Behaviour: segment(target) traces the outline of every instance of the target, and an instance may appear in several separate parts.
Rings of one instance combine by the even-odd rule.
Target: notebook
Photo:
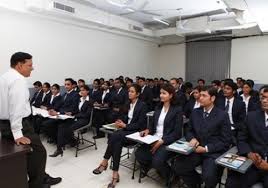
[[[142,137],[141,137],[139,132],[138,132],[125,136],[129,139],[135,141],[139,143],[144,143],[149,145],[159,140],[159,137],[155,136],[149,135]]]
[[[189,142],[180,140],[177,141],[172,144],[168,146],[167,145],[167,150],[182,154],[187,155],[188,155],[194,151],[194,148],[190,146],[189,147]]]
[[[115,123],[110,123],[112,124],[108,124],[101,126],[104,128],[110,130],[115,130],[113,131],[118,130],[121,128],[117,128]]]

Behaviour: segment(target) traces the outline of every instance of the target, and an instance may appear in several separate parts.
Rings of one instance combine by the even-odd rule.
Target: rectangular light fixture
[[[153,20],[164,24],[169,26],[170,24],[167,22],[158,18],[153,17]]]

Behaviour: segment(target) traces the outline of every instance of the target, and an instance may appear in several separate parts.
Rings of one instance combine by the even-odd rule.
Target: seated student
[[[60,114],[73,115],[77,113],[78,111],[79,96],[77,92],[73,90],[73,79],[69,78],[65,79],[65,88],[67,92],[64,94],[63,99],[63,104],[60,108],[58,112],[54,109],[49,110],[49,114],[52,116],[55,116]],[[42,125],[46,131],[46,132],[51,139],[53,141],[51,142],[56,141],[57,135],[58,124],[65,120],[48,119],[43,122]]]
[[[153,94],[151,89],[147,86],[145,82],[145,78],[144,77],[140,77],[138,81],[140,83],[138,83],[141,88],[141,93],[139,97],[143,102],[145,102],[148,107],[148,110],[153,110],[152,107]]]
[[[35,90],[35,92],[33,97],[30,102],[31,105],[36,107],[39,108],[41,106],[43,93],[42,88],[42,83],[40,81],[36,81],[33,85]]]
[[[228,113],[233,135],[233,139],[234,145],[236,142],[237,132],[243,123],[245,119],[246,115],[246,110],[245,103],[238,98],[234,96],[236,96],[237,84],[231,81],[225,81],[224,88],[224,98],[217,100],[217,102],[216,106],[221,109]]]
[[[79,79],[78,82],[78,86],[79,90],[81,87],[86,85],[85,82],[85,80],[83,79]]]
[[[105,80],[104,78],[100,78],[99,81],[100,79],[100,86],[102,86],[104,84]]]
[[[179,84],[178,79],[174,78],[173,78],[170,80],[170,84],[174,87],[176,95],[176,104],[182,107],[183,108],[184,108],[186,103],[187,103],[187,99],[185,95],[179,88]]]
[[[247,81],[246,81],[243,86],[242,91],[243,92],[240,96],[242,100],[245,104],[246,109],[246,113],[250,112],[251,111],[255,111],[257,107],[256,105],[259,100],[259,97],[252,96],[252,83]]]
[[[117,120],[115,123],[118,127],[122,129],[115,132],[109,137],[108,141],[108,145],[105,153],[104,158],[98,168],[93,171],[94,174],[101,174],[105,170],[106,170],[108,166],[108,162],[111,157],[113,158],[113,175],[112,181],[108,186],[108,188],[113,188],[119,180],[119,167],[122,150],[122,147],[127,145],[131,143],[131,142],[127,140],[125,136],[131,134],[135,132],[144,130],[146,127],[146,108],[147,108],[146,104],[139,99],[139,97],[141,90],[141,86],[135,84],[129,88],[129,97],[130,103],[126,106],[128,106],[128,114],[122,119]]]
[[[40,108],[42,108],[44,106],[48,105],[50,102],[52,93],[51,95],[51,92],[50,87],[51,87],[49,83],[45,82],[43,85],[42,90],[43,91],[42,102]]]
[[[111,108],[109,114],[109,123],[115,122],[115,121],[123,115],[123,109],[125,105],[128,100],[128,94],[126,90],[126,89],[123,88],[124,82],[123,84],[123,80],[116,78],[114,84],[115,91],[112,93],[111,102]]]
[[[153,109],[155,109],[155,108],[160,102],[160,97],[159,99],[160,95],[160,89],[159,80],[158,78],[154,78],[153,83],[154,81],[154,85],[152,90],[153,96]]]
[[[126,85],[128,90],[133,84],[133,80],[129,78],[129,79],[126,80]]]
[[[179,89],[179,90],[183,92],[184,94],[186,91],[186,90],[183,79],[181,76],[179,79],[178,77]]]
[[[186,185],[190,188],[197,188],[199,183],[201,185],[201,176],[196,172],[195,168],[200,165],[202,166],[202,178],[205,183],[205,188],[212,188],[216,186],[221,178],[223,168],[215,164],[215,159],[224,153],[229,149],[231,142],[231,128],[228,117],[228,114],[215,106],[214,103],[216,98],[217,92],[214,87],[202,87],[201,92],[200,103],[202,107],[194,110],[193,111],[190,118],[188,130],[186,133],[186,140],[189,141],[191,146],[195,147],[194,153],[187,155],[178,155],[174,163],[174,170],[177,176],[181,177]]]
[[[109,79],[110,85],[110,92],[112,93],[116,90],[114,86],[114,79],[110,78],[112,79]]]
[[[236,80],[237,90],[237,94],[240,95],[241,95],[243,91],[242,92],[243,85],[245,80],[241,77],[237,77]]]
[[[151,145],[141,145],[137,150],[135,154],[137,160],[141,166],[142,172],[142,177],[146,176],[147,172],[152,168],[156,169],[164,179],[165,177],[166,181],[169,176],[170,168],[167,162],[167,160],[174,154],[166,150],[165,147],[170,144],[181,138],[182,134],[183,119],[182,116],[182,108],[174,104],[176,95],[175,90],[173,86],[169,84],[164,84],[161,86],[160,95],[161,103],[155,110],[153,118],[153,123],[145,130],[141,132],[141,136],[154,135],[159,137],[158,141]]]
[[[184,84],[185,86],[186,93],[185,91],[186,99],[189,100],[190,100],[191,97],[192,99],[192,94],[191,96],[193,88],[193,84],[191,82],[187,82]]]
[[[205,80],[203,79],[198,79],[197,83],[199,84],[197,85],[202,87],[205,86]]]
[[[75,120],[66,121],[62,121],[58,126],[57,145],[57,150],[51,155],[48,156],[52,157],[56,157],[59,155],[63,156],[63,151],[62,149],[65,145],[66,144],[70,143],[71,145],[75,145],[76,141],[74,137],[73,131],[82,127],[88,125],[88,124],[90,120],[90,116],[92,109],[92,104],[90,104],[89,97],[89,87],[85,85],[80,88],[80,93],[81,97],[78,106],[79,111],[75,114],[71,114],[75,116]]]
[[[252,87],[251,94],[251,96],[255,97],[253,98],[256,99],[259,103],[259,92],[255,90],[254,91],[254,86],[255,84],[253,80],[249,79],[245,81],[251,83]]]
[[[238,141],[237,145],[239,154],[247,157],[253,161],[253,165],[249,168],[245,174],[238,173],[230,170],[228,174],[226,185],[227,188],[248,188],[260,181],[262,183],[264,188],[268,187],[268,165],[267,161],[268,147],[268,101],[268,85],[262,88],[263,91],[262,96],[260,96],[261,105],[262,109],[255,111],[249,112],[241,130],[239,131],[238,136]]]
[[[46,110],[52,110],[52,109],[56,111],[59,111],[61,107],[63,104],[63,98],[60,94],[60,86],[57,84],[53,84],[51,90],[52,94],[49,104],[46,106],[45,107]]]
[[[189,118],[193,110],[200,107],[200,94],[202,87],[198,86],[196,86],[193,90],[192,92],[193,98],[190,99],[185,106],[184,111],[185,116],[188,118]]]
[[[80,92],[77,82],[74,80],[72,80],[73,84],[72,82],[73,86],[72,86],[74,91],[78,93]]]
[[[91,99],[92,99],[95,104],[95,102],[97,103],[101,103],[101,99],[102,93],[100,89],[100,81],[99,79],[95,79],[93,82],[93,89],[90,89],[89,95]]]
[[[105,133],[102,132],[98,129],[100,129],[102,125],[106,124],[109,122],[108,117],[109,110],[111,105],[111,99],[112,95],[110,91],[110,83],[109,81],[105,81],[102,86],[102,98],[101,103],[97,103],[97,102],[94,103],[94,107],[105,107],[108,109],[106,110],[100,110],[96,109],[94,110],[94,114],[96,129],[96,136],[94,136],[94,139],[104,138],[105,137]]]
[[[220,98],[224,98],[223,88],[221,88],[221,81],[219,80],[214,80],[211,82],[213,87],[216,89],[217,89],[217,95],[216,100],[218,100]]]

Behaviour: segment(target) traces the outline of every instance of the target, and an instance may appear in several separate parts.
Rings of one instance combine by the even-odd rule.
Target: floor
[[[112,171],[110,170],[105,171],[102,175],[94,175],[92,172],[99,164],[102,159],[105,150],[107,145],[107,138],[99,139],[97,141],[98,150],[96,150],[92,147],[85,150],[79,152],[78,157],[75,157],[75,148],[66,148],[63,157],[59,156],[56,158],[52,158],[48,157],[47,164],[47,171],[50,175],[54,177],[59,176],[63,178],[63,182],[59,184],[52,187],[55,188],[87,188],[91,187],[98,188],[106,188],[111,180]],[[115,187],[120,188],[145,188],[159,188],[164,186],[148,178],[143,179],[142,183],[138,183],[138,172],[137,172],[134,180],[131,179],[132,171],[124,167],[120,167],[120,183]],[[47,144],[46,139],[42,138],[43,142],[47,150],[48,155],[54,152],[55,148],[55,145]],[[86,133],[86,138],[92,138],[92,134],[91,136],[90,133]]]

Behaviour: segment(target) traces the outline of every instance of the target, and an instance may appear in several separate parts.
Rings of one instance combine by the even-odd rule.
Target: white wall
[[[1,28],[0,41],[0,57],[1,61],[0,68],[0,75],[8,69],[10,56],[17,51],[23,51],[31,53],[33,56],[34,66],[35,70],[28,82],[32,82],[36,80],[47,81],[52,83],[56,82],[62,84],[64,78],[69,77],[76,79],[83,78],[89,81],[96,77],[105,77],[106,79],[121,75],[135,77],[136,75],[153,76],[154,71],[153,66],[156,59],[156,54],[158,49],[157,45],[153,43],[114,34],[88,29],[53,21],[48,19],[10,11],[0,10],[0,24]]]
[[[155,76],[158,77],[163,77],[167,79],[174,77],[180,77],[185,78],[185,68],[186,61],[185,56],[186,56],[185,52],[186,52],[185,44],[181,44],[179,45],[175,45],[163,46],[159,48],[158,49],[156,65]]]
[[[231,78],[235,78],[239,76],[246,78],[250,78],[254,80],[257,83],[263,84],[267,84],[268,82],[268,76],[267,72],[268,68],[268,36],[263,36],[261,37],[254,37],[239,39],[232,40],[231,63]]]

